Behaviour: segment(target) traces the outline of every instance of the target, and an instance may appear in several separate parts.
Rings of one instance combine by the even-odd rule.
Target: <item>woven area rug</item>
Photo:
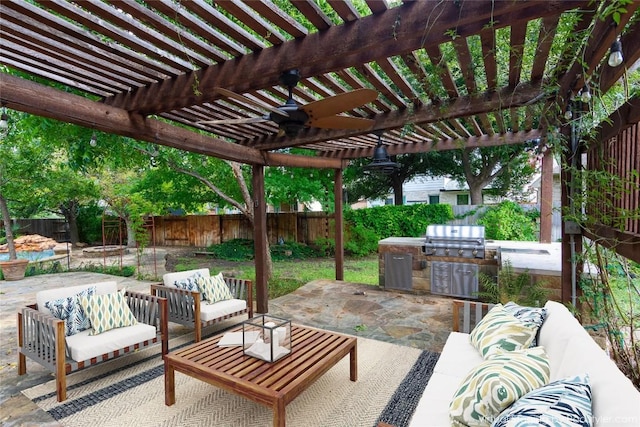
[[[172,426],[176,425],[230,427],[255,426],[271,426],[273,421],[271,409],[180,373],[176,373],[176,404],[169,406],[164,405],[164,387],[163,364],[155,349],[150,349],[69,375],[67,400],[59,404],[55,399],[55,380],[26,390],[24,394],[64,426]],[[344,358],[288,406],[286,411],[288,427],[373,426],[380,420],[398,421],[398,426],[406,425],[426,384],[424,374],[419,374],[416,382],[412,377],[428,361],[436,361],[438,355],[413,348],[358,337],[358,382],[349,381],[349,356]],[[185,337],[170,341],[170,349],[188,344]]]

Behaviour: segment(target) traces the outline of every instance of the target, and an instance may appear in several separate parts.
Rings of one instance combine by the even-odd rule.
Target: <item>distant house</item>
[[[470,193],[466,182],[462,185],[458,182],[450,178],[442,177],[438,177],[418,176],[403,184],[403,204],[410,204],[424,203],[433,204],[448,204],[453,206],[466,205],[470,205]],[[378,206],[385,204],[393,204],[395,200],[392,193],[384,200],[362,201],[351,205],[353,209]],[[505,198],[492,196],[484,194],[482,204],[493,204],[498,203]],[[530,201],[534,204],[534,199]]]
[[[559,202],[561,199],[561,184],[560,175],[561,169],[559,165],[554,160],[553,173],[553,193],[552,197],[554,202]],[[531,187],[535,192],[535,196],[534,203],[540,203],[541,193],[540,186],[541,188],[541,175],[537,174],[535,179],[531,182]]]

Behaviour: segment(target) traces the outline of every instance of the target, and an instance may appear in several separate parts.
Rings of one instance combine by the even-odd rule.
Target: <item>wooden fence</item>
[[[249,221],[243,215],[199,215],[177,216],[162,216],[153,218],[153,228],[155,236],[155,242],[157,246],[182,246],[205,247],[234,239],[253,239],[253,232]],[[326,214],[322,212],[308,212],[294,213],[267,213],[267,226],[269,242],[273,245],[279,241],[296,241],[300,243],[309,244],[321,238],[334,238],[333,214]]]
[[[253,232],[249,222],[243,215],[214,215],[156,216],[149,219],[145,224],[150,236],[155,237],[155,246],[172,246],[205,247],[238,238],[253,239]],[[334,227],[334,215],[321,212],[294,212],[290,213],[267,213],[267,228],[270,245],[282,240],[310,244],[320,239],[331,239],[335,238]],[[22,234],[38,234],[61,241],[65,241],[64,221],[59,219],[17,219]],[[474,214],[449,223],[456,225],[475,225],[479,216],[487,207],[467,205],[465,206],[453,206],[454,214],[458,216],[475,210]],[[561,239],[561,215],[557,205],[553,213],[553,221],[552,242]],[[106,244],[118,244],[118,232],[108,231],[116,225],[111,221],[105,227]],[[536,209],[539,205],[522,205],[526,209]],[[93,244],[100,244],[103,242],[87,242]],[[120,227],[124,230],[124,224]]]

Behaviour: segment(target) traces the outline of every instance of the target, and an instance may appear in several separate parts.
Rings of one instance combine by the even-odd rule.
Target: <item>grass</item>
[[[273,274],[268,284],[270,299],[290,293],[307,283],[314,280],[321,279],[335,280],[335,260],[331,258],[299,260],[273,261]],[[344,276],[345,281],[378,286],[378,271],[378,258],[376,254],[367,258],[345,259]],[[255,281],[255,266],[251,263],[242,262],[232,267],[218,268],[214,264],[211,269],[212,274],[221,270],[226,271],[233,270],[237,277]],[[198,268],[193,259],[181,259],[180,263],[176,266],[176,270],[185,270]]]

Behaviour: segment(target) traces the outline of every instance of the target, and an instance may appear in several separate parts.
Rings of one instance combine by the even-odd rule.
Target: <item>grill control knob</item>
[[[444,251],[445,255],[449,255],[449,250],[447,247]]]
[[[476,249],[475,248],[472,252],[473,256],[476,256],[478,254],[478,250]]]
[[[459,255],[462,256],[464,252],[464,251],[463,249],[459,249],[458,252]]]

